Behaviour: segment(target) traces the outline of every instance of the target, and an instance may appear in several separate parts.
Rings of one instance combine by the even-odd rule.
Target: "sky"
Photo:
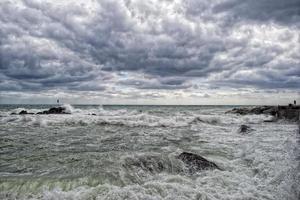
[[[56,99],[60,99],[62,103],[81,104],[202,104],[232,104],[236,105],[251,104],[286,104],[296,100],[300,103],[300,0],[118,0],[0,0],[0,103],[56,103]]]

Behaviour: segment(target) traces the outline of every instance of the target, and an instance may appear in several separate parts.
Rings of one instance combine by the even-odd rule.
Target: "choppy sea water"
[[[31,112],[36,112],[50,108],[50,105],[1,105],[0,113],[0,199],[97,199],[101,200],[134,199],[157,200],[164,199],[168,200],[181,199],[217,200],[221,199],[232,200],[252,200],[256,199],[277,200],[298,200],[300,196],[299,137],[297,124],[283,121],[275,123],[268,123],[262,122],[270,116],[258,115],[239,116],[234,114],[224,114],[233,107],[227,106],[75,106],[65,105],[70,115],[11,115],[12,112],[18,112],[24,109]],[[205,170],[195,174],[188,173],[184,164],[175,157],[184,151],[196,153],[216,163],[222,170]],[[242,135],[238,130],[241,124],[249,125],[254,131]]]

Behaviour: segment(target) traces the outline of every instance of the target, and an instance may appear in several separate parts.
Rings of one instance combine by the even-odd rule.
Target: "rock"
[[[253,129],[250,127],[246,125],[241,125],[239,129],[239,133],[248,133],[252,131]]]
[[[41,112],[35,113],[38,114],[70,114],[68,113],[67,113],[65,108],[63,107],[54,107],[50,108],[49,110],[46,110]]]
[[[35,113],[28,112],[25,110],[20,111],[18,114],[21,115],[29,115],[29,114],[31,115],[36,114],[40,115],[41,114],[71,114],[67,112],[66,113],[66,108],[62,107],[54,107],[52,108],[51,108],[48,110],[43,111]],[[11,113],[11,115],[15,115],[18,113]]]
[[[290,105],[286,106],[257,106],[253,108],[245,107],[233,108],[233,109],[226,112],[227,113],[233,113],[242,115],[253,114],[260,114],[271,115],[275,117],[273,120],[265,120],[265,122],[272,122],[277,120],[278,119],[282,119],[297,122],[295,121],[300,121],[300,106],[296,105]]]
[[[267,114],[276,115],[276,107],[274,106],[259,106],[252,108],[245,107],[237,108],[233,108],[232,110],[225,112],[228,113],[234,113],[242,115],[253,114]]]
[[[25,110],[21,110],[23,111],[19,112],[19,115],[31,115],[35,113],[32,113],[28,112]],[[16,113],[11,113],[14,114]]]
[[[300,107],[292,106],[294,107],[282,108],[282,107],[278,109],[277,116],[278,119],[284,119],[295,122],[297,121],[300,122]]]
[[[20,115],[28,114],[26,110],[21,110],[23,111],[19,112],[19,116]]]
[[[249,108],[233,108],[232,110],[225,112],[228,113],[233,113],[243,115],[249,114],[250,110]]]
[[[199,155],[191,153],[185,152],[184,152],[177,156],[177,158],[184,162],[190,173],[194,173],[203,170],[213,169],[217,169],[221,170],[215,163],[211,162],[204,158]]]
[[[65,114],[65,108],[61,107],[52,107],[54,108],[50,108],[48,111],[49,114]]]

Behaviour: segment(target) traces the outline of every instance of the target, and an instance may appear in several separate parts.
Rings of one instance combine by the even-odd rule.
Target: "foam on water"
[[[1,155],[0,166],[0,199],[136,199],[154,200],[167,199],[209,199],[213,200],[222,199],[251,200],[258,199],[279,200],[283,199],[296,200],[300,197],[299,148],[299,139],[297,124],[285,122],[273,123],[263,123],[270,116],[258,115],[239,116],[232,114],[224,114],[227,108],[217,107],[106,107],[73,107],[69,105],[63,105],[70,114],[63,115],[10,115],[10,113],[20,111],[24,109],[31,112],[45,110],[44,108],[16,108],[0,110],[0,151]],[[211,170],[203,171],[193,174],[188,173],[185,165],[175,157],[184,151],[194,152],[216,163],[222,170]],[[241,124],[246,124],[254,130],[243,135],[236,132]]]

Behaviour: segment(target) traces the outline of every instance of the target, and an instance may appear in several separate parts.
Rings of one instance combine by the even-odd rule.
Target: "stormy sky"
[[[0,0],[0,103],[55,103],[57,98],[66,103],[123,104],[277,104],[288,103],[295,99],[300,103],[300,0],[118,0]]]

